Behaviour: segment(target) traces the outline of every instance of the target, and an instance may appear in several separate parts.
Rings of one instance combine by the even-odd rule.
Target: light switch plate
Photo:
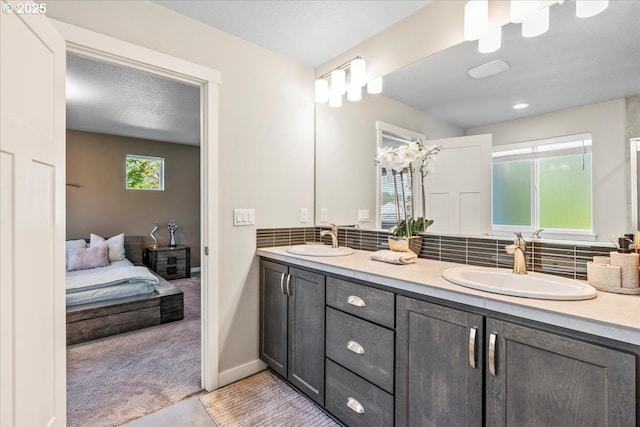
[[[234,222],[234,226],[244,226],[255,225],[255,209],[234,209],[233,214]]]
[[[301,208],[300,211],[300,223],[307,223],[308,221],[308,209],[306,208]]]
[[[368,210],[358,210],[358,222],[369,222],[370,220],[370,211]]]

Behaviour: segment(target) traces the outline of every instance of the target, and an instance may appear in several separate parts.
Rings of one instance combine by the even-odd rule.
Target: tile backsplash
[[[473,265],[506,268],[512,268],[513,258],[505,252],[504,247],[514,242],[509,239],[463,237],[428,234],[423,236],[422,248],[419,257],[429,259]],[[538,241],[529,239],[527,243],[527,270],[586,280],[586,264],[596,255],[607,256],[614,247],[601,244],[579,244]],[[321,238],[320,233],[325,227],[298,227],[291,228],[257,229],[257,247],[288,246],[321,241],[331,244],[329,236]],[[338,234],[339,244],[360,250],[373,251],[388,249],[387,232],[352,228],[340,228]]]

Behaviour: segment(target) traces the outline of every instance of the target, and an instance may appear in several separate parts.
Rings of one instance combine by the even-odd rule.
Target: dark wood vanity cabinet
[[[261,260],[260,297],[260,341],[259,346],[260,358],[274,370],[288,380],[320,405],[324,405],[325,358],[325,279],[323,275],[268,261]]]
[[[483,320],[481,316],[398,295],[396,315],[396,363],[395,426],[482,426],[483,384]]]
[[[487,317],[485,327],[482,316],[413,299],[399,296],[397,300],[396,373],[396,426],[439,425],[480,426],[636,426],[637,397],[636,355],[622,351]]]

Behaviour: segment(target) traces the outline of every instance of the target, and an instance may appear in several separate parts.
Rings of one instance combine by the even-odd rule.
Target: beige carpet
[[[248,427],[261,426],[296,427],[300,426],[309,427],[331,427],[339,425],[322,411],[310,400],[299,393],[270,371],[263,371],[252,376],[212,392],[200,398],[202,403],[219,427]]]
[[[107,427],[116,426],[168,406],[200,391],[200,275],[196,274],[192,278],[171,281],[184,291],[185,319],[67,347],[67,414],[69,427]]]

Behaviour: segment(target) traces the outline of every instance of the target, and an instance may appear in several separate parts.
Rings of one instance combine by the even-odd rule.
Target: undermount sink
[[[442,273],[443,278],[453,283],[478,290],[512,296],[551,300],[582,300],[595,298],[597,294],[596,289],[584,282],[543,273],[529,272],[525,275],[515,274],[509,269],[470,266],[449,268]]]
[[[298,255],[322,257],[342,256],[354,254],[354,250],[348,247],[340,247],[334,248],[328,245],[297,245],[295,246],[290,246],[286,248],[287,252]]]

